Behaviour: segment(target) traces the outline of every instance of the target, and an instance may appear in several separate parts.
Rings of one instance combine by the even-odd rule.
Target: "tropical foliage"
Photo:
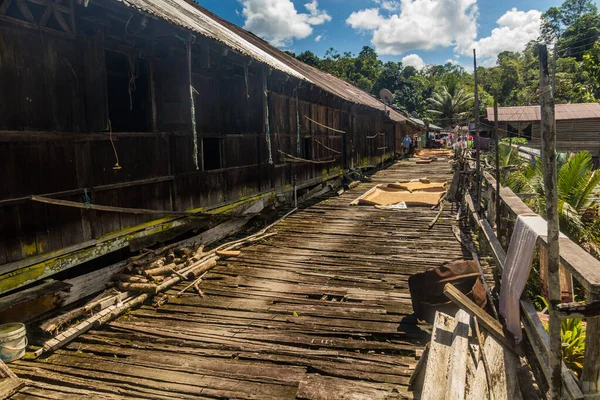
[[[561,330],[562,352],[563,360],[566,366],[575,373],[575,375],[579,377],[583,369],[583,364],[585,352],[585,347],[586,331],[582,319],[578,318],[571,318],[561,320]],[[539,300],[544,304],[546,309],[548,309],[549,305],[548,301],[540,295]],[[548,329],[547,324],[544,328]]]
[[[597,216],[597,194],[600,189],[600,171],[594,170],[591,156],[586,150],[572,155],[561,154],[557,155],[557,166],[558,170],[557,183],[559,201],[558,208],[561,231],[568,235],[571,239],[578,242],[594,255],[600,256],[600,220]],[[506,178],[506,184],[516,193],[532,195],[524,200],[534,211],[543,215],[545,208],[546,190],[543,180],[543,170],[541,162],[537,159],[532,163],[524,164]]]
[[[434,92],[432,96],[428,99],[431,108],[429,112],[438,115],[443,118],[450,120],[455,116],[463,116],[469,111],[469,104],[473,99],[473,95],[466,93],[463,88],[458,88],[456,85],[452,86],[443,85],[439,90]]]
[[[562,351],[563,355],[563,360],[568,368],[570,369],[579,377],[582,373],[585,350],[585,343],[586,333],[583,327],[582,319],[578,318],[574,318],[570,319],[564,319],[561,324]]]

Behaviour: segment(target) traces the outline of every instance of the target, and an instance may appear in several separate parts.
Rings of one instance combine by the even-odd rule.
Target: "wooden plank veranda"
[[[161,399],[190,398],[280,399],[395,398],[412,397],[407,388],[409,377],[416,363],[414,350],[422,348],[429,339],[429,326],[417,324],[413,317],[407,281],[410,275],[464,256],[452,232],[450,210],[446,210],[434,229],[426,228],[437,212],[424,207],[400,211],[383,211],[368,207],[349,207],[350,202],[375,184],[425,176],[435,180],[450,180],[450,164],[441,160],[427,166],[404,160],[375,174],[371,183],[364,183],[338,197],[330,197],[292,215],[276,227],[278,234],[242,250],[240,257],[221,261],[200,286],[206,297],[189,294],[171,301],[157,310],[150,306],[141,307],[100,329],[87,333],[63,349],[44,359],[13,362],[10,367],[29,385],[15,399],[36,398],[68,399],[77,398],[144,398]],[[180,284],[172,293],[184,287]]]

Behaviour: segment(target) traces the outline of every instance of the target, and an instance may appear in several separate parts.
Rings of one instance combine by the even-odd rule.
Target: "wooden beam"
[[[503,345],[518,355],[524,354],[523,352],[519,347],[515,345],[513,341],[505,336],[502,325],[494,319],[454,286],[450,282],[444,286],[444,294],[454,303],[460,308],[464,310],[472,316],[477,317],[480,324]]]
[[[71,288],[70,284],[58,281],[48,281],[34,287],[5,296],[0,299],[0,324],[11,322],[24,322],[34,318],[44,313],[64,304],[63,298]]]
[[[189,211],[156,210],[146,209],[110,206],[94,204],[88,204],[65,200],[46,198],[47,197],[33,195],[29,198],[35,202],[67,207],[92,210],[119,213],[142,215],[178,216],[199,217],[206,217],[200,210],[199,212]]]

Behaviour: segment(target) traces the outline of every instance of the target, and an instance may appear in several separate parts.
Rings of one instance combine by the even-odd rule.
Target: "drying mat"
[[[441,191],[435,192],[414,192],[412,193],[404,190],[392,189],[379,185],[371,189],[361,196],[353,201],[350,205],[387,205],[396,204],[401,202],[405,202],[407,206],[432,206],[437,205],[445,192]]]
[[[396,182],[396,183],[387,184],[387,188],[399,190],[406,190],[410,192],[416,192],[414,191],[423,192],[439,192],[444,191],[445,183],[437,182],[428,183],[416,182]]]
[[[421,149],[416,152],[416,155],[420,156],[424,156],[445,157],[450,157],[454,155],[453,151],[451,150],[442,149],[438,150],[434,149]]]

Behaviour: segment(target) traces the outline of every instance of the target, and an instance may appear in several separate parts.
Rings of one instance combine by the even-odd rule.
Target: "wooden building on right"
[[[586,150],[594,157],[600,156],[600,103],[579,103],[575,104],[556,104],[556,110],[557,150],[563,152],[575,152]],[[498,108],[499,134],[500,138],[509,137],[524,137],[530,141],[529,146],[534,148],[541,149],[540,117],[541,113],[539,105],[531,106],[502,107]],[[487,112],[487,120],[483,124],[493,128],[494,114],[493,107],[488,107]]]

